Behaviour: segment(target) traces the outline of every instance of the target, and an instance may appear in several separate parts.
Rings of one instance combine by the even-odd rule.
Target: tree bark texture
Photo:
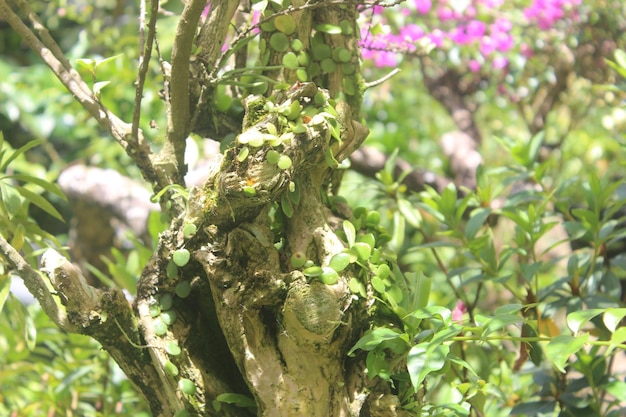
[[[262,30],[261,36],[270,46],[259,53],[262,69],[249,75],[274,80],[262,95],[250,95],[243,89],[232,88],[233,99],[242,98],[245,114],[237,117],[215,109],[215,98],[229,53],[219,54],[238,2],[214,0],[194,42],[200,53],[192,57],[190,50],[204,3],[190,0],[178,26],[172,69],[177,74],[164,74],[168,116],[167,143],[158,155],[150,152],[139,131],[134,137],[114,126],[128,126],[113,115],[97,119],[127,148],[156,191],[181,182],[186,170],[181,159],[187,132],[209,133],[219,140],[228,134],[237,135],[234,142],[210,170],[203,185],[191,189],[187,201],[166,188],[164,195],[171,197],[171,228],[161,233],[157,249],[138,280],[136,300],[131,305],[119,290],[96,289],[88,284],[79,269],[57,252],[47,251],[40,268],[48,284],[2,238],[0,249],[58,325],[69,331],[90,335],[101,343],[146,398],[155,417],[190,416],[397,416],[398,398],[369,385],[362,361],[346,355],[369,324],[369,300],[352,295],[347,283],[358,267],[355,263],[335,273],[330,282],[305,272],[302,260],[328,273],[330,259],[347,247],[336,227],[343,220],[334,212],[329,194],[336,185],[338,164],[359,148],[369,131],[357,121],[364,85],[360,77],[356,3],[331,1],[293,1],[289,9],[268,10],[260,19],[291,15],[296,29],[281,28],[291,42],[297,38],[315,65],[308,65],[304,76],[285,65],[277,69],[287,51]],[[54,47],[54,59],[47,61],[58,76],[73,75],[81,87],[84,83]],[[91,92],[73,89],[71,78],[65,83],[91,112],[107,114]],[[255,404],[220,402],[223,394],[236,394],[251,398]],[[250,32],[241,32],[232,43],[245,45]],[[76,179],[68,172],[64,189],[71,190]],[[318,30],[321,24],[341,28],[341,32]],[[320,62],[332,56],[336,60],[320,70]],[[28,37],[28,30],[15,18],[15,25]],[[9,10],[6,1],[0,0],[2,10]],[[245,63],[238,54],[234,65]]]

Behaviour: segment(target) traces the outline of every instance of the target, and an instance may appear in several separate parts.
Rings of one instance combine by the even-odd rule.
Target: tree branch
[[[39,272],[32,268],[28,262],[0,235],[0,253],[3,257],[15,271],[17,275],[23,279],[25,285],[29,291],[38,301],[46,313],[53,321],[57,325],[61,328],[69,332],[76,332],[77,328],[68,321],[66,309],[43,279]]]
[[[184,185],[184,177],[186,170],[184,162],[185,141],[189,131],[190,112],[189,93],[189,65],[192,45],[194,40],[200,16],[206,5],[207,0],[192,0],[186,3],[178,24],[172,51],[172,64],[170,82],[170,103],[168,115],[168,126],[166,139],[163,147],[158,155],[156,164],[162,167],[172,183]]]
[[[447,178],[439,176],[432,172],[414,167],[408,162],[400,158],[397,158],[394,173],[396,177],[408,171],[410,172],[403,181],[409,190],[416,192],[424,191],[425,186],[429,186],[440,192],[452,181]],[[383,153],[372,147],[365,146],[359,149],[350,156],[351,169],[367,177],[374,178],[376,173],[384,169],[385,164],[389,157]]]
[[[145,1],[141,0],[140,31],[140,49],[142,52],[139,61],[139,68],[136,83],[135,103],[134,104],[131,136],[135,142],[139,140],[139,126],[141,111],[141,102],[143,98],[143,90],[151,56],[156,33],[156,23],[159,5],[159,0],[151,0],[150,20],[148,24],[148,34],[147,39],[144,43]]]
[[[19,7],[29,18],[33,26],[40,34],[41,40],[35,34],[9,6],[6,0],[0,0],[0,14],[9,24],[24,40],[28,46],[40,56],[66,88],[70,91],[85,110],[120,143],[123,148],[140,169],[146,180],[157,185],[158,190],[167,184],[156,173],[150,160],[150,151],[148,143],[144,140],[141,131],[138,132],[137,140],[133,140],[131,134],[131,126],[119,118],[97,100],[94,94],[75,69],[71,65],[59,47],[27,3],[22,0],[18,1]]]

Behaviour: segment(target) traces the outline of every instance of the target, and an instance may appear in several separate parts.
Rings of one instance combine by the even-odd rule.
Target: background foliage
[[[340,194],[355,210],[353,247],[372,238],[381,258],[362,257],[363,280],[368,280],[378,295],[378,320],[351,352],[366,355],[369,374],[390,382],[411,415],[509,415],[622,416],[626,399],[624,343],[626,260],[623,249],[625,189],[623,180],[626,76],[623,15],[614,12],[619,3],[598,0],[581,5],[567,2],[577,12],[544,28],[536,21],[523,25],[523,9],[510,4],[478,2],[477,19],[492,24],[502,16],[514,23],[508,32],[515,45],[484,55],[478,43],[443,40],[425,61],[403,48],[406,37],[400,39],[399,52],[382,60],[366,53],[365,78],[378,79],[397,66],[402,72],[367,92],[363,116],[371,130],[367,144],[442,176],[451,176],[449,162],[439,148],[438,138],[457,127],[443,105],[430,95],[425,80],[443,67],[465,74],[461,79],[478,87],[464,98],[477,109],[474,115],[483,139],[479,149],[484,162],[477,174],[477,189],[449,186],[442,190],[410,191],[394,173],[394,157],[374,179],[348,171]],[[35,263],[41,247],[66,244],[70,213],[61,193],[52,183],[64,166],[77,160],[139,176],[127,157],[86,115],[32,53],[0,21],[0,128],[2,132],[0,230]],[[0,264],[0,352],[0,414],[15,416],[69,416],[148,415],[142,401],[111,360],[88,338],[63,333],[34,305],[27,306],[9,291],[11,276]],[[137,52],[135,4],[104,0],[92,3],[56,1],[35,3],[34,7],[84,75],[94,83],[109,81],[101,90],[103,101],[117,114],[131,114]],[[392,35],[416,24],[424,37],[438,30],[452,32],[468,18],[457,3],[438,2],[427,8],[418,0],[400,8],[365,14],[364,27],[393,47]],[[530,119],[535,101],[554,86],[560,45],[567,47],[576,70],[539,126]],[[159,69],[155,66],[148,81],[142,111],[150,117],[141,128],[157,143],[165,115],[158,95]],[[127,259],[119,253],[109,265],[114,276],[126,278],[105,283],[133,290],[128,277],[136,276],[148,254],[138,243]],[[161,34],[174,28],[180,5],[167,2],[163,6],[173,14],[159,22]],[[443,22],[440,9],[458,13]],[[540,7],[539,2],[524,2],[527,8]],[[360,283],[353,282],[353,292],[363,291]],[[585,45],[595,45],[594,53],[585,53]],[[171,45],[159,45],[166,57]],[[506,59],[506,65],[494,64],[495,58]],[[534,52],[524,55],[523,44]],[[352,226],[345,225],[347,241]]]

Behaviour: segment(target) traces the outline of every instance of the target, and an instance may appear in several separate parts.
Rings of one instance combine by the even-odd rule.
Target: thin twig
[[[141,114],[141,102],[143,98],[143,91],[151,57],[152,50],[156,32],[156,25],[159,2],[158,0],[151,0],[150,20],[148,24],[148,33],[147,40],[144,39],[145,27],[145,15],[146,11],[145,4],[146,0],[140,2],[141,6],[139,23],[140,27],[139,36],[139,48],[141,52],[139,60],[139,68],[136,83],[136,89],[132,123],[131,136],[136,142],[138,139],[139,126]]]
[[[57,325],[65,330],[72,332],[78,331],[74,326],[70,324],[67,318],[65,310],[60,304],[60,301],[55,300],[52,292],[42,277],[42,275],[37,271],[6,241],[2,235],[0,235],[0,254],[8,263],[15,272],[15,274],[23,279],[25,285],[29,291],[38,301],[46,313]]]
[[[56,42],[52,39],[47,30],[32,11],[26,2],[22,1],[18,2],[24,13],[28,15],[31,23],[41,35],[41,39],[33,32],[11,8],[5,0],[0,0],[0,15],[23,39],[26,44],[39,55],[65,87],[91,116],[116,139],[139,168],[147,180],[154,183],[158,186],[161,182],[157,176],[150,160],[150,150],[142,135],[138,134],[138,140],[134,141],[131,137],[131,126],[119,118],[101,103],[97,99],[92,91],[79,74],[71,65]]]
[[[371,82],[365,83],[364,86],[367,89],[377,86],[385,82],[401,71],[399,68],[396,68],[384,76],[378,79]]]
[[[185,171],[184,157],[186,137],[188,133],[190,117],[189,88],[189,66],[191,51],[201,14],[207,4],[206,0],[191,0],[185,5],[178,24],[172,50],[172,65],[170,81],[170,110],[168,116],[168,125],[166,141],[159,155],[159,160],[164,162],[163,166],[166,170],[169,165],[173,166],[176,172],[169,172],[172,183],[183,184]]]

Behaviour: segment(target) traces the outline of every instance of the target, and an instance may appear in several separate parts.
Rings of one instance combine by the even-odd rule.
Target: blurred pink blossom
[[[430,10],[432,6],[432,4],[431,0],[414,0],[414,2],[416,9],[419,14],[427,14]]]
[[[496,56],[493,60],[493,68],[496,69],[501,69],[505,68],[508,64],[508,59],[504,57],[499,55],[500,56]]]
[[[468,67],[472,72],[477,73],[479,72],[481,68],[481,63],[477,60],[473,59],[468,62]]]
[[[453,310],[452,309],[451,317],[452,321],[458,323],[462,322],[463,318],[463,315],[467,312],[467,308],[462,300],[458,300]]]

